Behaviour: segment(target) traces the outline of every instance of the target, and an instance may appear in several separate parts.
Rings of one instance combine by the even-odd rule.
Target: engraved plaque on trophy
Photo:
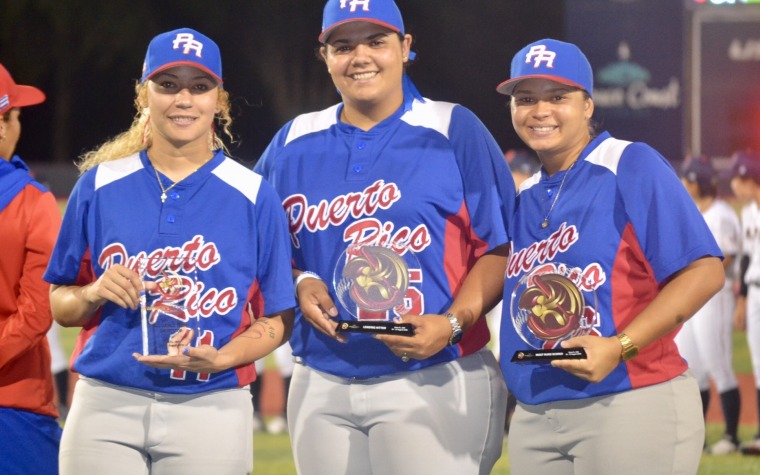
[[[378,333],[410,336],[414,333],[412,325],[394,322],[394,318],[408,314],[420,314],[422,310],[423,296],[419,289],[422,282],[422,272],[415,254],[406,246],[395,245],[351,244],[343,251],[336,264],[333,277],[333,287],[343,310],[354,318],[338,320],[337,332]]]
[[[179,355],[187,346],[196,346],[197,336],[202,334],[201,327],[201,318],[193,310],[190,303],[192,295],[197,292],[199,285],[195,264],[181,258],[154,257],[139,259],[139,274],[143,284],[140,301],[142,336],[142,355]]]
[[[558,359],[586,359],[586,354],[583,348],[562,348],[559,343],[570,338],[591,334],[599,324],[595,287],[581,269],[569,267],[563,264],[552,263],[542,265],[534,269],[520,280],[512,293],[509,310],[513,326],[525,344],[525,348],[516,350],[511,361],[522,364],[545,364]]]

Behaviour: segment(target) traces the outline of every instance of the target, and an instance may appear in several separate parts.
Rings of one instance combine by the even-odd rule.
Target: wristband
[[[313,272],[308,271],[304,271],[294,279],[294,290],[297,298],[297,288],[301,281],[309,278],[316,279],[322,281],[321,277],[317,274]]]

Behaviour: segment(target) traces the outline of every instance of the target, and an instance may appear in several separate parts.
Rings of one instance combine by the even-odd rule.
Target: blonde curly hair
[[[147,102],[147,81],[143,83],[137,83],[135,87],[136,96],[134,102],[137,112],[129,129],[102,144],[96,148],[81,155],[76,165],[81,174],[101,163],[125,157],[149,148],[152,144],[152,136],[149,125],[149,110],[144,106]],[[218,112],[215,117],[230,142],[235,142],[231,133],[232,120],[230,113],[231,106],[228,92],[219,86],[219,93],[217,103]],[[223,149],[225,153],[229,154],[227,147],[212,128],[209,132],[209,149],[214,150]]]

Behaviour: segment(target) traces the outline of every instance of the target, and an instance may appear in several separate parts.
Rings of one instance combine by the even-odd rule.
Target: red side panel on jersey
[[[611,281],[612,286],[613,318],[615,323],[616,333],[620,333],[658,294],[660,287],[655,278],[652,269],[642,251],[631,224],[628,224],[623,233],[621,243],[613,266]],[[626,366],[633,389],[658,383],[671,379],[687,370],[686,363],[680,355],[673,340],[677,330],[642,349],[637,357],[627,362]]]
[[[463,203],[458,213],[447,220],[444,241],[444,267],[449,283],[452,295],[456,296],[461,288],[469,269],[471,269],[478,257],[482,256],[487,251],[487,244],[474,234],[471,225],[465,204]],[[485,317],[481,316],[478,320],[464,335],[458,346],[462,356],[474,353],[484,347],[490,339],[490,334]]]
[[[102,311],[102,306],[89,322],[81,330],[77,337],[76,343],[70,358],[70,366],[73,371],[74,363],[83,350],[90,337],[96,332],[100,322]],[[88,248],[81,261],[79,273],[75,283],[78,286],[84,286],[95,281],[96,279],[94,271],[92,267],[90,251]]]
[[[248,302],[240,317],[240,326],[231,337],[234,338],[248,329],[253,322],[252,318],[257,319],[263,317],[264,308],[264,301],[257,279],[249,288],[246,301]],[[236,368],[236,372],[239,386],[241,387],[249,384],[256,380],[257,376],[254,364],[253,363]]]

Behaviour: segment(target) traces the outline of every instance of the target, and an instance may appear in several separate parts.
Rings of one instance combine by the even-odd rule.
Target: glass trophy
[[[198,292],[199,285],[195,263],[190,263],[182,258],[144,258],[139,260],[139,273],[143,286],[140,298],[140,303],[142,334],[142,355],[179,355],[187,346],[194,346],[198,336],[202,334],[199,313],[193,310],[189,303],[192,296]]]
[[[570,338],[590,334],[597,331],[599,324],[595,286],[589,282],[581,269],[553,263],[538,267],[521,279],[512,294],[509,309],[512,322],[516,331],[526,345],[526,348],[515,351],[511,361],[515,363],[528,364],[537,364],[548,363],[557,359],[586,359],[586,354],[584,348],[573,348],[565,349],[560,346],[561,342]]]
[[[423,296],[419,289],[422,282],[422,272],[418,261],[414,253],[404,245],[351,244],[341,254],[335,266],[333,278],[333,287],[343,310],[354,318],[338,320],[338,332],[394,334],[408,336],[414,335],[412,325],[394,322],[394,318],[408,314],[423,314]]]

